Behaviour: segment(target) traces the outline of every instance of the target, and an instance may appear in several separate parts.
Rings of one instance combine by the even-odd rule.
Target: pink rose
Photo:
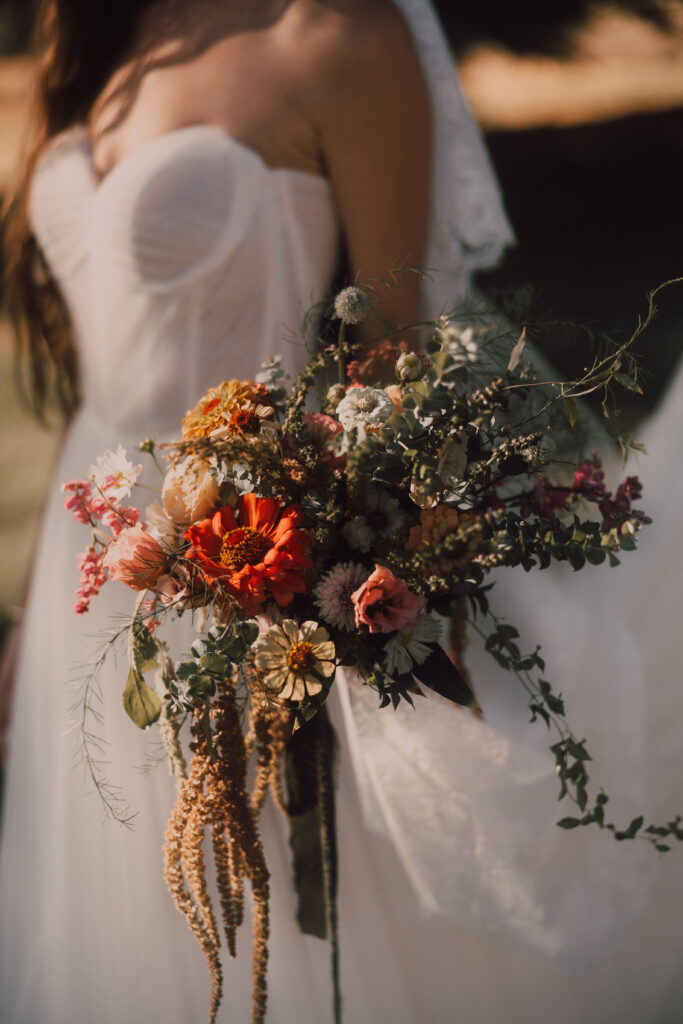
[[[122,531],[116,540],[111,542],[103,558],[103,565],[107,568],[112,579],[119,579],[135,590],[143,590],[153,587],[159,577],[167,568],[167,554],[156,540],[139,524]]]
[[[345,455],[337,455],[334,449],[334,438],[343,431],[342,424],[330,416],[320,413],[304,414],[303,419],[307,429],[310,440],[318,453],[323,464],[331,471],[344,466],[346,461]]]
[[[398,578],[386,567],[377,565],[369,577],[351,596],[355,611],[356,626],[363,624],[368,626],[371,633],[385,633],[405,628],[413,624],[421,614],[425,605],[425,598],[411,593],[404,581]]]

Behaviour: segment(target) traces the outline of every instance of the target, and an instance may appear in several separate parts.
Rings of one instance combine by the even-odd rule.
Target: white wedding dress
[[[253,376],[263,358],[279,351],[291,372],[305,361],[302,347],[285,340],[305,309],[328,289],[337,262],[339,227],[331,185],[315,175],[267,167],[256,153],[208,125],[172,132],[134,151],[98,186],[85,132],[77,128],[56,140],[37,168],[31,206],[35,230],[72,311],[83,373],[83,406],[69,430],[43,527],[26,616],[25,639],[18,674],[0,860],[0,1021],[4,1024],[195,1024],[205,1018],[209,978],[202,955],[164,887],[160,847],[175,788],[163,765],[140,771],[159,752],[155,737],[137,731],[121,709],[122,663],[107,662],[101,673],[103,722],[89,726],[105,743],[106,774],[138,812],[131,831],[107,819],[74,755],[78,753],[77,692],[68,687],[98,636],[131,610],[131,591],[109,583],[85,618],[71,611],[78,580],[75,556],[87,533],[64,512],[58,482],[83,476],[95,457],[109,447],[177,433],[180,418],[204,390],[224,378]],[[346,1024],[520,1024],[535,1020],[674,1024],[683,1012],[683,973],[678,969],[683,927],[676,900],[683,876],[678,851],[663,862],[644,844],[619,844],[589,829],[566,833],[557,828],[556,782],[543,725],[528,725],[523,692],[473,643],[468,659],[486,717],[485,724],[430,695],[416,710],[377,711],[373,696],[341,677],[329,702],[340,740],[339,807],[341,985]],[[640,810],[673,814],[682,766],[676,723],[666,712],[675,681],[659,665],[655,676],[638,652],[640,586],[658,553],[656,527],[649,556],[645,539],[636,575],[624,569],[624,586],[608,571],[500,576],[496,609],[519,624],[529,647],[544,642],[549,676],[564,693],[577,728],[596,755],[595,777],[614,794],[615,813],[627,819]],[[272,882],[268,1017],[269,1024],[321,1024],[332,1019],[327,945],[297,931],[285,821],[267,804],[262,827]],[[250,1020],[250,937],[246,925],[237,961],[225,960],[226,982],[220,1022]],[[675,624],[651,577],[646,654],[671,649]],[[462,293],[469,272],[465,259],[450,282]],[[654,781],[666,770],[666,794],[654,792]],[[662,470],[653,500],[671,484]]]

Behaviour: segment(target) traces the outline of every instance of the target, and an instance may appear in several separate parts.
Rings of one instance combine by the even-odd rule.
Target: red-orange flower
[[[313,566],[305,552],[310,543],[308,535],[299,528],[304,515],[298,505],[283,506],[278,500],[248,494],[239,499],[237,513],[229,506],[220,509],[211,516],[189,527],[184,536],[192,544],[186,556],[196,561],[207,582],[219,586],[237,599],[246,611],[253,614],[270,595],[282,608],[290,603],[295,593],[305,592],[308,584],[305,572]]]

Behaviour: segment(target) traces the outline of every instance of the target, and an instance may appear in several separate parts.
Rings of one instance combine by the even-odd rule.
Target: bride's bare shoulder
[[[287,21],[289,31],[296,35],[303,50],[302,58],[314,68],[324,68],[332,72],[360,67],[383,56],[393,64],[402,58],[414,62],[414,50],[411,34],[401,13],[392,0],[293,0]]]

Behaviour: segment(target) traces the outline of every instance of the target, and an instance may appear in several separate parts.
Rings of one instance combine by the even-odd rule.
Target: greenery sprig
[[[593,759],[586,748],[586,740],[577,738],[567,721],[564,699],[543,676],[545,665],[538,646],[532,653],[523,654],[518,643],[519,633],[515,627],[496,617],[484,602],[472,605],[473,614],[467,621],[485,642],[485,648],[501,667],[515,675],[527,692],[532,723],[541,720],[558,734],[558,740],[550,746],[554,758],[560,786],[558,801],[568,797],[578,808],[580,815],[563,817],[557,823],[559,827],[568,830],[593,824],[604,830],[609,830],[617,841],[636,839],[647,840],[659,852],[667,852],[672,848],[662,840],[668,839],[683,841],[682,817],[678,815],[671,821],[662,825],[646,824],[642,815],[635,818],[626,826],[619,826],[606,818],[606,807],[609,797],[601,787],[593,799],[589,794],[590,777],[586,765]],[[494,628],[488,633],[480,626],[476,617],[477,609],[485,613]]]

